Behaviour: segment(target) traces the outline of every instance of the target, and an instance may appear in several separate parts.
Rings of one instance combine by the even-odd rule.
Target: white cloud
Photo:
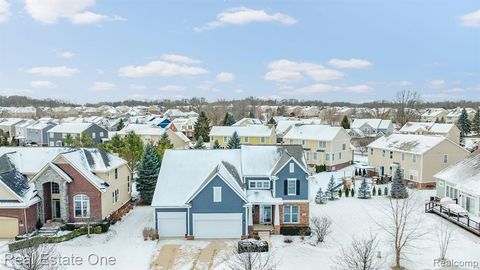
[[[444,91],[444,93],[461,93],[466,91],[462,88],[456,87],[458,88],[452,88]]]
[[[244,93],[244,90],[242,89],[235,89],[234,92],[238,94]]]
[[[92,86],[89,87],[89,90],[94,91],[106,91],[111,90],[116,88],[116,85],[112,83],[106,82],[94,82]]]
[[[55,88],[56,86],[53,82],[49,81],[33,81],[30,83],[31,87],[36,88]]]
[[[471,13],[466,14],[461,17],[462,25],[468,27],[480,27],[480,10],[478,10]]]
[[[61,57],[69,59],[70,58],[74,57],[75,54],[71,52],[67,51],[63,52],[62,52],[58,54]]]
[[[280,13],[276,13],[270,14],[263,10],[256,10],[244,7],[238,7],[223,11],[217,15],[216,21],[212,21],[203,26],[194,28],[194,31],[199,32],[211,30],[220,27],[227,25],[243,25],[252,23],[257,22],[280,22],[278,23],[289,25],[297,23],[295,19],[287,15]]]
[[[220,72],[222,73],[217,74],[216,79],[217,81],[222,82],[228,82],[234,80],[235,77],[234,74],[225,72]]]
[[[166,61],[179,63],[186,64],[196,64],[201,63],[201,61],[194,59],[191,58],[186,56],[173,54],[163,54],[161,57],[162,59]]]
[[[438,89],[436,88],[441,88],[445,86],[445,81],[440,79],[436,79],[438,80],[432,80],[428,82],[427,83],[428,87],[431,88]]]
[[[69,77],[79,72],[79,70],[75,68],[69,68],[65,66],[59,66],[53,67],[43,66],[41,67],[34,67],[26,70],[27,73],[36,74],[46,76],[67,77]]]
[[[28,89],[7,88],[0,88],[0,95],[2,96],[6,96],[23,95],[30,95],[33,93],[32,90]]]
[[[343,87],[343,90],[347,92],[356,93],[369,93],[373,90],[370,86],[362,84],[363,85],[359,85],[347,86]]]
[[[465,98],[465,96],[461,95],[453,95],[444,93],[441,93],[437,94],[424,94],[422,95],[422,99],[432,101],[455,101],[464,100]]]
[[[284,59],[282,59],[270,63],[268,67],[269,71],[265,74],[264,79],[273,81],[282,82],[294,82],[303,80],[307,76],[316,81],[326,81],[335,80],[343,78],[344,73],[336,70],[326,68],[320,64],[304,62],[296,62]]]
[[[146,86],[145,85],[131,84],[129,86],[130,89],[135,90],[141,90],[146,89]]]
[[[167,62],[163,61],[153,61],[141,66],[136,66],[132,65],[121,67],[118,72],[120,76],[130,77],[134,77],[159,76],[167,76],[190,75],[196,75],[205,74],[209,72],[205,69],[200,67]]]
[[[98,69],[96,70],[97,74],[101,75],[105,74],[104,73],[103,69]]]
[[[184,91],[185,89],[185,87],[178,85],[167,85],[159,88],[160,91],[171,92],[177,92]]]
[[[370,86],[366,85],[339,86],[319,83],[320,84],[315,84],[304,87],[288,90],[282,91],[282,94],[291,95],[304,95],[304,96],[317,94],[328,93],[338,92],[351,93],[369,93],[373,90]]]
[[[0,0],[0,23],[3,22],[7,21],[11,15],[10,7],[10,3],[6,0]]]
[[[119,20],[120,16],[116,15],[112,17],[105,15],[92,12],[86,9],[93,7],[96,3],[96,0],[71,0],[67,1],[63,0],[25,0],[25,8],[28,14],[35,20],[48,24],[56,23],[60,19],[66,19],[75,24],[91,24],[98,23],[105,20]]]
[[[367,68],[372,66],[372,63],[366,60],[351,58],[353,59],[346,60],[336,59],[332,59],[328,61],[328,64],[333,66],[337,68],[343,68],[362,69]]]

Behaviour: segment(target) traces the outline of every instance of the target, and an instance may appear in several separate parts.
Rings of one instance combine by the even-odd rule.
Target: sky
[[[219,99],[236,99],[252,96],[263,98],[359,102],[394,99],[396,92],[406,89],[419,92],[425,101],[480,100],[480,2],[463,0],[387,1],[360,0],[298,1],[235,1],[173,0],[165,1],[141,0],[0,0],[0,95],[23,95],[39,98],[55,98],[79,103],[103,101],[169,99],[203,97],[211,101]]]

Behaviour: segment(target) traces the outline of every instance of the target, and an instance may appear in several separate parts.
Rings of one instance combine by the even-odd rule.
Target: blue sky
[[[41,98],[56,98],[78,102],[112,101],[130,99],[177,98],[203,96],[209,100],[239,98],[249,96],[359,102],[382,99],[392,99],[397,91],[404,89],[417,90],[427,101],[448,100],[480,100],[480,3],[476,1],[272,1],[212,1],[46,0],[0,0],[0,95],[24,95]]]

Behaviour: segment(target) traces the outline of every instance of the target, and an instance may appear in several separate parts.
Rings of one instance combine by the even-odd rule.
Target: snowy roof
[[[295,139],[314,140],[329,141],[333,140],[342,129],[341,127],[332,127],[328,125],[295,125],[284,135],[284,139]]]
[[[262,121],[256,118],[244,118],[231,125],[234,126],[240,126],[257,125],[263,125]]]
[[[191,140],[184,134],[180,131],[176,131],[175,133],[179,138],[185,142],[190,142]]]
[[[7,154],[10,160],[15,166],[17,170],[24,174],[35,174],[39,172],[46,164],[54,159],[58,155],[63,152],[70,151],[70,148],[44,147],[0,147],[0,155]]]
[[[371,148],[376,148],[394,151],[400,151],[418,154],[422,154],[426,152],[442,142],[449,139],[442,136],[424,135],[402,134],[390,134],[392,135],[380,137],[376,140],[367,146]]]
[[[19,123],[20,122],[24,121],[23,119],[19,118],[5,118],[1,120],[0,121],[0,126],[13,126]]]
[[[246,193],[248,201],[252,203],[270,203],[274,204],[283,202],[281,198],[274,198],[271,190],[247,190]]]
[[[441,114],[446,112],[446,110],[442,108],[428,108],[430,109],[426,109],[422,114],[422,116],[427,117],[435,117]]]
[[[285,134],[290,128],[296,124],[300,124],[303,123],[303,120],[278,120],[277,123],[276,127],[276,131],[277,135],[280,134]]]
[[[272,128],[264,125],[252,125],[250,126],[213,126],[210,132],[209,136],[226,136],[231,137],[235,131],[240,137],[251,136],[269,137],[272,133]]]
[[[357,129],[361,128],[364,124],[367,124],[371,126],[372,128],[377,129],[387,129],[392,123],[392,121],[390,120],[378,119],[355,119],[351,125],[352,130],[353,129]]]
[[[165,129],[159,127],[155,127],[149,124],[130,124],[126,126],[121,130],[117,132],[120,134],[127,134],[131,132],[133,132],[138,135],[142,135],[159,136],[163,135],[164,132],[165,134]]]
[[[476,152],[470,156],[461,161],[460,161],[437,173],[434,177],[448,182],[454,185],[458,189],[464,191],[473,195],[480,195],[480,152]]]
[[[262,146],[248,145],[241,145],[242,153],[242,171],[244,176],[270,176],[273,170],[281,166],[292,157],[295,159],[306,168],[306,164],[303,153],[303,148],[299,145],[266,145]]]
[[[461,107],[453,109],[448,110],[447,118],[448,117],[460,117],[461,113],[462,115],[463,108],[459,108]],[[475,110],[471,108],[465,108],[465,109],[468,115],[470,113],[475,113]]]
[[[435,123],[427,122],[407,122],[400,130],[400,132],[405,132],[412,133],[417,131],[422,128],[427,131],[440,134],[447,133],[453,128],[454,128],[454,124]]]
[[[83,132],[91,126],[94,124],[90,123],[85,123],[81,122],[83,123],[62,123],[58,125],[57,125],[48,131],[50,133],[71,133],[78,134]]]
[[[94,158],[88,155],[89,151],[81,150],[83,149],[74,150],[69,152],[60,154],[76,169],[82,173],[87,179],[99,189],[103,189],[107,187],[107,185],[104,180],[99,177],[95,175],[92,169],[92,166],[95,167],[95,164],[91,164],[91,162],[99,161],[99,159],[93,160]],[[108,166],[104,161],[102,164]]]
[[[51,123],[39,122],[37,123],[32,125],[27,128],[30,129],[36,129],[41,130],[53,125],[55,124]]]

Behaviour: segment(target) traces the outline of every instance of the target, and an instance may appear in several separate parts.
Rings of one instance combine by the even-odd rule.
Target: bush
[[[318,173],[326,171],[326,166],[324,165],[316,165],[315,168],[316,173]]]
[[[284,243],[292,243],[293,241],[293,240],[290,236],[286,236],[285,238],[284,236]]]
[[[238,253],[251,252],[268,252],[269,249],[269,245],[267,241],[261,240],[254,240],[248,239],[246,240],[242,240],[238,242]]]
[[[108,219],[104,219],[100,225],[102,229],[102,231],[103,233],[108,231],[111,224],[109,220]]]
[[[39,217],[36,223],[36,229],[38,230],[43,227],[43,224],[41,220],[40,219]]]
[[[282,227],[280,230],[280,234],[287,236],[294,236],[301,235],[305,236],[306,235],[310,235],[310,228],[307,226],[297,226],[293,227]]]
[[[101,226],[98,226],[94,227],[94,233],[97,234],[101,234],[102,232],[102,227]]]

